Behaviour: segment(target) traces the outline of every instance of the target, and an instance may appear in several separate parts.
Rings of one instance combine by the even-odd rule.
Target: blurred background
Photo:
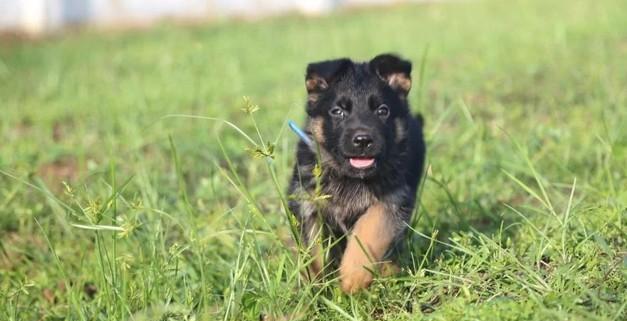
[[[337,8],[409,2],[423,2],[427,0],[181,0],[27,0],[0,0],[0,31],[26,32],[32,34],[40,34],[54,31],[67,26],[87,25],[114,26],[124,25],[129,26],[146,25],[163,18],[171,18],[185,20],[193,20],[213,18],[238,17],[247,17],[251,18],[290,12],[296,12],[306,14],[320,14]]]
[[[346,320],[346,312],[357,320],[417,320],[431,313],[433,320],[625,320],[625,221],[627,214],[627,6],[626,0],[430,1],[74,0],[0,0],[0,73],[0,320],[258,320],[265,314],[303,316],[286,320]],[[412,112],[424,115],[429,167],[412,224],[417,232],[408,234],[409,253],[415,256],[413,271],[399,280],[379,280],[369,295],[355,299],[342,297],[332,281],[324,292],[305,291],[291,246],[288,215],[282,206],[298,139],[285,126],[288,119],[303,123],[305,98],[304,73],[309,62],[341,57],[364,61],[384,52],[395,52],[413,62],[413,86],[409,96]],[[178,318],[147,317],[151,311],[175,307]]]

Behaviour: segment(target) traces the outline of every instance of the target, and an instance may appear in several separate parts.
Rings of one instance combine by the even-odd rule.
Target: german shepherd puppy
[[[382,54],[367,62],[354,62],[346,58],[312,63],[307,66],[305,83],[308,95],[306,109],[307,117],[305,131],[311,139],[311,145],[302,140],[298,145],[296,161],[289,190],[291,197],[289,207],[298,219],[302,240],[312,254],[309,274],[319,275],[329,268],[338,269],[342,290],[347,293],[353,293],[368,286],[385,261],[390,259],[399,247],[414,207],[417,186],[422,173],[425,156],[425,145],[422,132],[422,118],[411,116],[407,98],[411,85],[411,63],[391,54]]]

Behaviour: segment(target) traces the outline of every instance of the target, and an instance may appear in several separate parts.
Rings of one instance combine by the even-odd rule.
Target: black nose
[[[366,148],[370,147],[372,145],[373,141],[372,137],[370,135],[364,134],[358,134],[353,137],[353,143],[355,147]]]

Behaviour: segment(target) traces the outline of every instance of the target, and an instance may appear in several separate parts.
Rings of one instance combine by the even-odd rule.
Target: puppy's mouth
[[[367,169],[375,166],[375,158],[373,157],[350,157],[349,160],[350,165],[354,168],[359,169]]]

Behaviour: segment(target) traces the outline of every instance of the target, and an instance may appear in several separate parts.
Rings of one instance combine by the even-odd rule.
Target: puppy
[[[347,58],[312,63],[307,66],[305,83],[307,91],[306,118],[305,131],[312,142],[299,141],[295,164],[288,192],[291,196],[289,206],[297,219],[303,243],[309,249],[312,259],[309,268],[310,275],[319,276],[329,271],[338,269],[342,290],[347,293],[353,293],[368,286],[386,261],[391,260],[399,248],[414,207],[417,186],[421,177],[426,152],[422,131],[422,117],[411,115],[407,97],[411,86],[411,63],[391,54],[382,54],[367,62],[354,62]]]

